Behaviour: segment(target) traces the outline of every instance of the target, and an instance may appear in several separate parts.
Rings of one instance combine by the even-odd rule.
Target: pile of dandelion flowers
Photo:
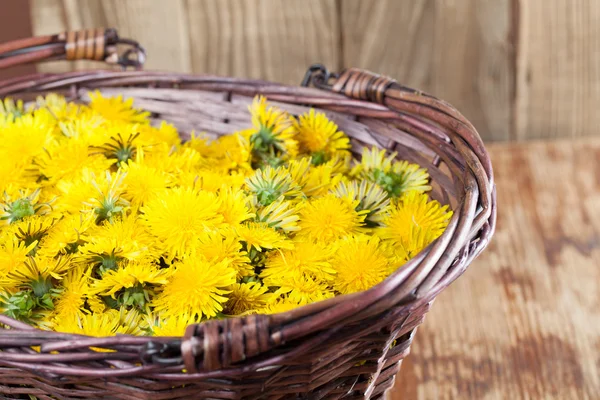
[[[210,318],[214,317],[223,310],[223,304],[227,302],[229,292],[228,288],[236,282],[236,272],[229,264],[228,260],[217,262],[210,262],[200,255],[193,254],[186,257],[180,262],[175,263],[172,267],[174,270],[167,283],[163,286],[163,290],[156,297],[153,302],[154,309],[168,317],[186,314],[194,316]]]

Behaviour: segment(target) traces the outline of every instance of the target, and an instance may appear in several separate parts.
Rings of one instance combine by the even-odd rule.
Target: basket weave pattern
[[[41,399],[60,398],[178,399],[189,398],[226,399],[280,399],[297,398],[320,399],[379,399],[393,383],[403,358],[407,356],[413,337],[435,297],[462,273],[487,244],[495,228],[495,192],[490,159],[474,127],[450,105],[433,97],[402,86],[392,80],[366,71],[350,69],[334,77],[318,69],[310,78],[317,88],[283,86],[279,84],[254,80],[140,71],[89,71],[21,77],[0,83],[0,95],[30,100],[49,92],[60,92],[73,101],[87,101],[89,90],[135,98],[135,106],[150,111],[156,121],[167,120],[176,126],[184,138],[193,131],[219,136],[246,127],[250,118],[247,106],[256,94],[265,95],[270,102],[296,115],[313,107],[326,112],[351,139],[353,152],[358,155],[364,146],[375,146],[397,152],[399,158],[415,162],[428,169],[432,179],[432,197],[452,206],[455,213],[442,236],[382,283],[365,292],[341,296],[276,315],[254,315],[189,326],[183,338],[117,336],[97,338],[37,330],[2,315],[0,321],[11,329],[0,329],[0,392],[8,396],[31,393]],[[135,42],[120,40],[114,31],[97,30],[23,40],[0,46],[0,67],[51,58],[92,59],[135,66],[143,54]],[[133,46],[119,57],[115,46],[121,42]],[[115,350],[110,352],[93,352],[91,346]],[[139,59],[129,58],[134,49]],[[40,352],[33,351],[31,346],[40,346]]]

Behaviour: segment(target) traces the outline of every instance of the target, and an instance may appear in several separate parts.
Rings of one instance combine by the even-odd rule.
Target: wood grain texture
[[[402,83],[434,94],[449,101],[465,114],[479,130],[485,140],[506,140],[512,138],[511,127],[514,92],[514,57],[511,32],[511,0],[449,0],[445,1],[425,0],[379,0],[375,1],[353,0],[340,1],[344,65],[365,68],[394,77]]]
[[[411,354],[404,362],[390,399],[597,399],[600,389],[600,139],[490,146],[498,190],[499,216],[496,235],[488,248],[466,273],[438,297],[423,326],[418,330]]]
[[[87,0],[84,7],[81,2],[74,0],[32,0],[32,17],[35,34],[45,34],[90,27],[116,27],[121,36],[135,38],[146,48],[148,55],[146,68],[179,72],[188,72],[248,77],[295,84],[300,82],[308,66],[316,62],[322,62],[336,70],[340,67],[339,20],[335,0],[290,0],[283,2],[276,0],[127,0]],[[40,71],[63,72],[68,70],[103,66],[99,64],[81,63],[74,65],[51,63],[40,66]]]
[[[599,134],[600,114],[597,112],[600,102],[600,3],[594,0],[554,0],[550,2],[543,0],[520,0],[516,2],[519,33],[518,70],[516,106],[516,137],[520,139],[558,137],[570,137]]]

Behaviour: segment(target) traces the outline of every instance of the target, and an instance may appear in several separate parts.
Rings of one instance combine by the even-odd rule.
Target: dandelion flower
[[[342,181],[330,191],[338,197],[353,202],[358,201],[356,211],[367,211],[368,213],[365,219],[367,226],[378,226],[390,204],[388,193],[376,184],[366,180],[359,181],[353,180],[351,181]]]
[[[299,218],[298,213],[301,206],[285,200],[283,196],[265,207],[260,208],[257,212],[256,219],[259,222],[265,222],[268,226],[287,233],[294,232],[299,230],[298,223]]]
[[[237,226],[243,222],[254,217],[254,214],[250,211],[249,204],[249,198],[241,191],[235,191],[225,186],[219,190],[217,197],[220,200],[218,213],[223,217],[223,223],[231,227]]]
[[[8,224],[18,221],[36,214],[41,215],[45,214],[52,210],[50,203],[40,203],[39,201],[41,188],[39,188],[29,194],[27,190],[20,190],[20,193],[14,199],[5,191],[3,200],[0,204],[0,220]]]
[[[174,316],[163,317],[162,314],[152,315],[153,314],[145,316],[145,321],[152,336],[173,337],[182,337],[185,333],[187,326],[201,322],[200,321],[197,316],[193,316],[188,314],[185,314]]]
[[[226,302],[224,313],[230,315],[242,315],[248,313],[255,312],[260,309],[264,308],[271,297],[273,293],[268,293],[268,288],[257,282],[250,282],[248,283],[235,283],[231,288],[231,292],[228,297],[230,299]]]
[[[62,291],[54,302],[54,309],[53,318],[58,319],[69,318],[83,312],[87,294],[88,294],[89,271],[82,267],[76,267],[68,272],[61,282]]]
[[[235,269],[239,279],[253,274],[254,272],[246,251],[242,251],[242,246],[235,235],[215,232],[207,232],[199,236],[197,243],[189,250],[201,255],[211,262],[218,263],[224,261],[228,261],[231,267]]]
[[[298,133],[297,136],[301,151],[312,155],[312,162],[317,165],[321,164],[326,161],[337,152],[347,152],[350,147],[350,142],[348,137],[342,132],[338,130],[338,126],[323,113],[312,110],[300,116],[294,124]]]
[[[132,311],[109,310],[101,313],[92,313],[88,314],[80,313],[75,314],[68,317],[55,320],[54,331],[77,334],[98,337],[114,336],[116,334],[133,334],[139,330],[140,315]],[[101,351],[107,351],[100,349],[94,348],[94,350]]]
[[[352,174],[357,177],[363,179],[367,179],[377,184],[387,191],[392,196],[397,197],[411,191],[422,193],[431,189],[429,185],[429,175],[425,169],[405,161],[395,161],[396,153],[393,153],[386,157],[386,151],[372,148],[363,150],[361,163],[353,169]]]
[[[246,184],[249,191],[256,196],[259,204],[266,206],[270,204],[282,196],[289,199],[301,195],[300,187],[295,184],[289,173],[282,168],[273,168],[268,165],[265,169],[256,171],[254,175],[250,177],[246,180]]]
[[[280,286],[279,281],[289,276],[311,275],[321,281],[332,281],[336,272],[331,265],[330,260],[335,251],[335,247],[318,242],[304,241],[295,241],[293,249],[276,252],[271,253],[265,262],[265,266],[260,275],[267,286]]]
[[[337,249],[331,263],[337,274],[333,284],[335,290],[342,294],[346,294],[366,290],[381,282],[388,276],[389,270],[389,260],[385,253],[379,248],[380,240],[376,237],[369,237],[362,235],[358,235],[341,239],[337,244]]]
[[[149,112],[136,109],[133,106],[133,99],[124,100],[122,95],[114,97],[104,97],[101,92],[97,91],[89,93],[90,101],[89,106],[91,110],[100,115],[105,119],[109,121],[113,121],[135,123],[148,123]]]
[[[330,194],[323,197],[311,199],[307,203],[300,211],[300,218],[299,225],[301,229],[297,234],[298,237],[303,237],[324,242],[326,242],[350,235],[362,232],[366,211],[356,212],[358,201],[349,202]]]
[[[150,302],[150,297],[154,295],[157,288],[168,282],[168,270],[162,269],[148,261],[135,262],[135,261],[121,265],[116,269],[106,271],[101,278],[93,281],[90,288],[91,293],[102,296],[109,296],[116,300],[117,306],[136,306],[144,310],[146,304]]]
[[[191,255],[186,257],[180,262],[175,263],[172,268],[174,269],[168,283],[163,286],[162,292],[158,294],[153,303],[156,312],[163,312],[167,317],[186,314],[192,316],[205,317],[209,318],[214,317],[223,310],[223,305],[229,299],[225,296],[230,292],[227,288],[235,283],[236,273],[227,260],[216,263],[207,261],[204,257]]]
[[[222,224],[223,218],[218,212],[220,207],[219,199],[212,193],[201,191],[200,192],[190,188],[174,188],[157,195],[141,208],[143,215],[142,217],[148,227],[149,232],[154,235],[172,256],[183,254],[186,248],[190,248],[196,238],[206,231],[216,228]]]
[[[285,294],[289,300],[299,305],[304,305],[334,297],[334,293],[329,289],[327,284],[313,277],[305,275],[291,275],[283,277],[280,282],[279,287],[275,292],[275,295]]]
[[[293,157],[298,153],[298,142],[294,139],[296,131],[288,114],[275,107],[268,106],[265,98],[261,96],[255,98],[249,108],[254,129],[250,138],[255,153],[260,157],[267,159],[270,157],[275,158],[281,155]]]
[[[289,249],[293,248],[293,244],[286,237],[264,223],[253,223],[243,224],[235,228],[235,232],[237,233],[239,240],[245,244],[248,251],[254,249],[260,252],[264,249]]]
[[[424,235],[434,239],[441,235],[447,226],[452,213],[448,210],[448,206],[441,206],[439,202],[435,201],[429,201],[428,195],[412,192],[407,194],[393,204],[388,214],[382,221],[383,226],[376,231],[383,238],[410,247],[415,227],[430,233],[430,235]]]
[[[126,175],[123,183],[125,188],[122,196],[132,204],[139,205],[146,203],[152,197],[158,193],[171,186],[171,177],[161,169],[144,163],[144,155],[141,149],[137,154],[135,159],[121,165],[122,169]]]

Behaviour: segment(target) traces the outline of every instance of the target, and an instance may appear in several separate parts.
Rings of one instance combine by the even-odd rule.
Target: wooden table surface
[[[584,139],[542,143],[490,145],[498,190],[498,221],[496,234],[488,248],[459,279],[438,297],[424,323],[418,330],[411,354],[404,362],[389,399],[600,399],[600,139]]]

